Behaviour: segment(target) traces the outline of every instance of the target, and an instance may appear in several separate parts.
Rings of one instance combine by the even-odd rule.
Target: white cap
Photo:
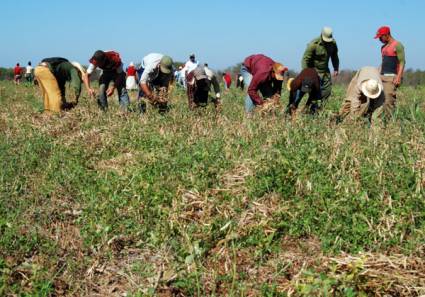
[[[371,99],[375,99],[379,97],[381,95],[383,87],[382,86],[378,81],[373,79],[369,79],[361,83],[361,90],[363,94],[367,97]]]
[[[134,66],[134,63],[132,62],[130,62],[129,66]]]
[[[322,30],[321,35],[322,39],[326,42],[333,42],[334,40],[333,36],[333,32],[332,28],[328,27],[324,27]]]

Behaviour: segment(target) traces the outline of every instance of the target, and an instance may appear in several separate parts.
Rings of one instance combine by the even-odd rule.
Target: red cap
[[[388,26],[384,26],[379,28],[376,34],[375,39],[379,38],[384,35],[390,34],[390,28]]]

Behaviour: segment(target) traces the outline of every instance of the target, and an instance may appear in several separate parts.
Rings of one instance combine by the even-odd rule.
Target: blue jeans
[[[118,94],[118,100],[121,108],[126,110],[128,107],[130,102],[129,98],[128,93],[125,87],[125,73],[107,72],[104,71],[102,75],[99,80],[99,90],[98,105],[102,110],[106,110],[108,107],[107,97],[106,92],[108,88],[110,83],[114,81],[119,74],[123,77],[119,80],[123,82],[115,86]]]
[[[291,112],[291,107],[295,109],[297,109],[302,99],[306,93],[305,93],[300,90],[296,90],[294,95],[292,98],[292,92],[290,95],[290,100],[287,107],[287,112]],[[316,113],[316,112],[318,108],[318,104],[317,102],[320,98],[320,91],[319,89],[318,93],[309,94],[309,97],[306,103],[306,105],[309,109],[309,113],[312,114]]]
[[[246,88],[249,88],[252,78],[252,75],[250,74],[245,66],[242,66],[241,69],[241,74],[243,78]],[[245,98],[245,110],[247,113],[252,112],[255,107],[255,105],[248,93]]]

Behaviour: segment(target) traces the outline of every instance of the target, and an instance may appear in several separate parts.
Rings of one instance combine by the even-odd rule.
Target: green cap
[[[161,58],[160,65],[160,71],[165,74],[168,74],[172,72],[173,62],[172,58],[168,56],[164,56]]]

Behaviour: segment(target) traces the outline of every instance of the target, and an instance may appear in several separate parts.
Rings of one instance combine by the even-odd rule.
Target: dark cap
[[[106,56],[105,52],[101,50],[97,50],[94,54],[92,58],[92,60],[93,60],[99,63],[103,63],[105,61],[106,57]]]
[[[311,79],[310,79],[307,78],[302,81],[301,90],[304,93],[310,93],[312,90],[313,83]]]

